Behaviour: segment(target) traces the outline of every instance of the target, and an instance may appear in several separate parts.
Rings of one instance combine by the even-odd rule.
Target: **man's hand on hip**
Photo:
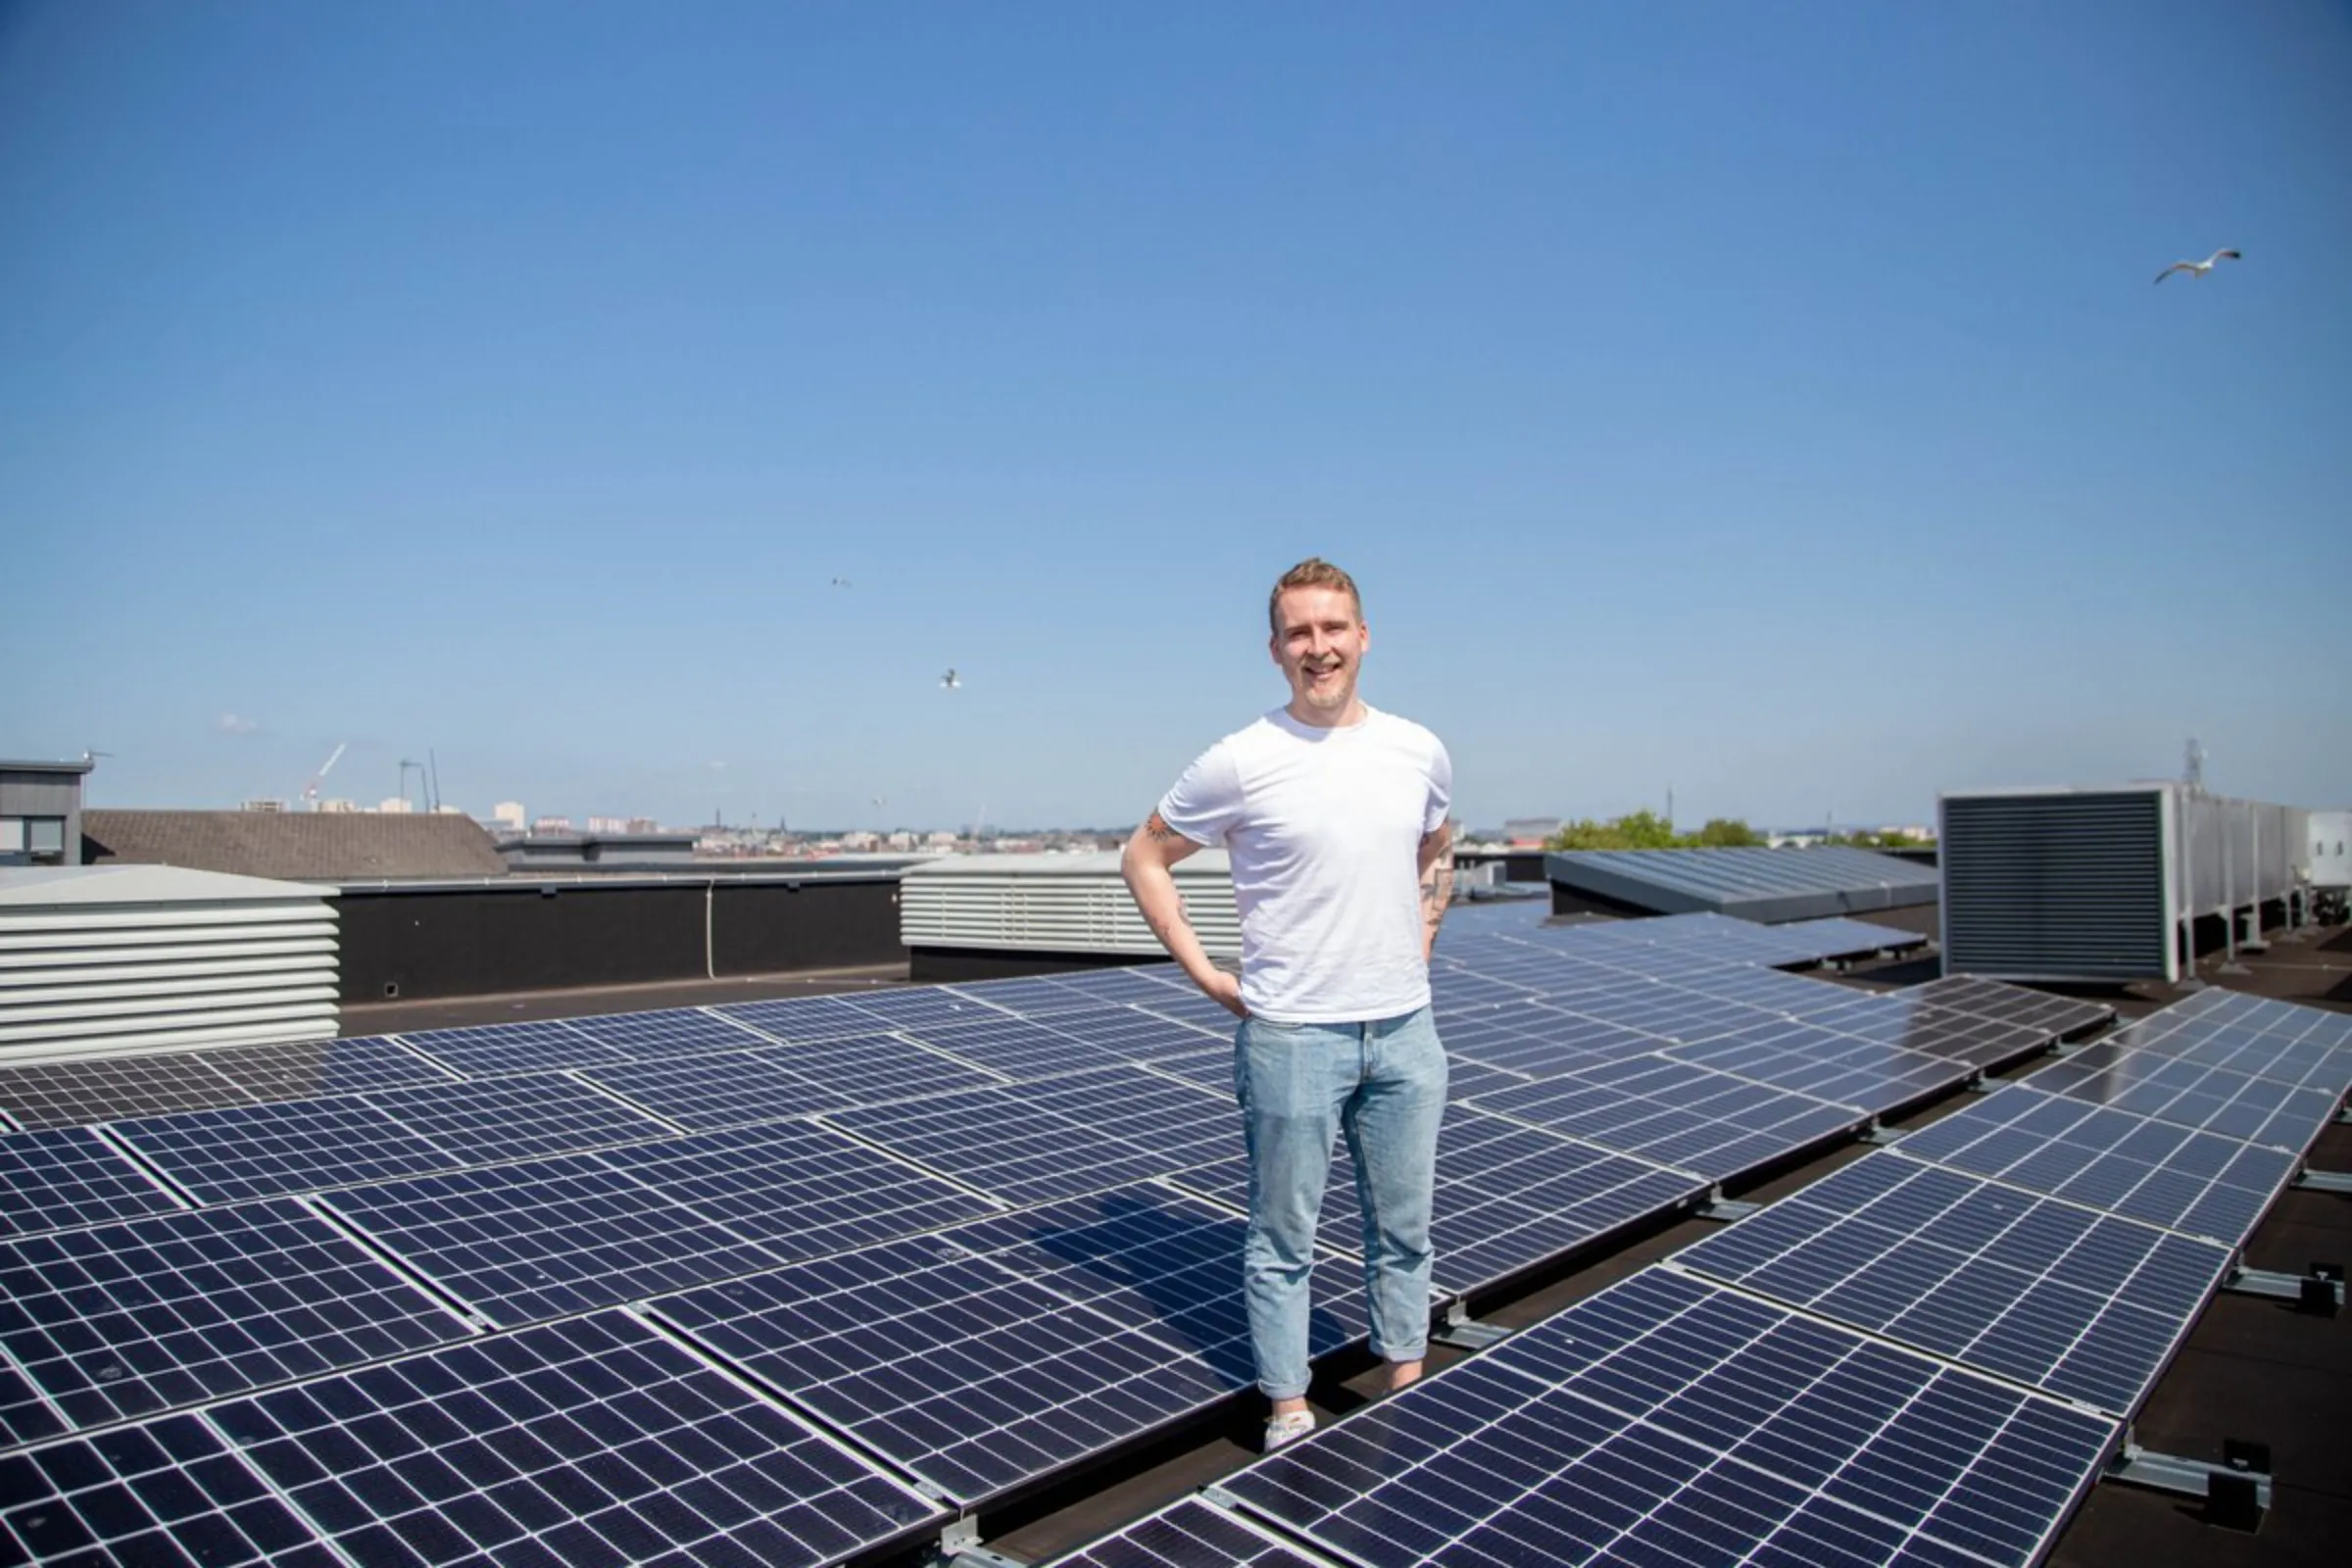
[[[1248,1018],[1248,1013],[1241,997],[1239,977],[1221,969],[1212,969],[1206,979],[1199,982],[1203,993],[1239,1017]]]

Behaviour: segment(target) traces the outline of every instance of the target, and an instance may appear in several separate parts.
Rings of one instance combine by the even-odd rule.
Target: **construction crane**
[[[338,744],[304,789],[303,798],[311,809],[317,810],[319,789],[324,778],[347,749],[348,742]]]

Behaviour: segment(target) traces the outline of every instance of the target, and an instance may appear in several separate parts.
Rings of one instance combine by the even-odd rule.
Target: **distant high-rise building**
[[[566,816],[546,815],[532,820],[528,831],[533,834],[568,834],[574,831],[571,819]]]
[[[521,803],[510,801],[500,803],[493,808],[491,815],[492,821],[504,828],[518,834],[526,831],[528,820],[524,807]]]
[[[383,799],[376,810],[381,814],[408,814],[413,812],[415,808],[413,803],[405,797]]]
[[[643,816],[627,818],[621,831],[631,834],[647,834],[661,832],[661,825],[657,819]]]

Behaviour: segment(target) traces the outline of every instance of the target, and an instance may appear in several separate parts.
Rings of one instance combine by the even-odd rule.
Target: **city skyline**
[[[104,758],[94,804],[152,808],[292,799],[345,747],[321,789],[363,802],[415,793],[402,766],[436,755],[445,801],[535,800],[668,820],[1132,822],[1197,754],[1283,697],[1263,643],[1266,585],[1310,553],[1354,571],[1373,632],[1364,694],[1447,741],[1464,821],[1657,808],[1773,823],[1928,821],[1938,790],[2177,777],[2184,738],[2203,741],[2217,792],[2325,808],[2352,796],[2352,730],[2317,662],[2352,480],[2352,320],[2338,275],[2352,233],[2352,12],[2314,0],[2249,9],[2160,0],[1932,11],[1835,1],[1770,11],[1538,5],[970,11],[699,6],[689,26],[615,2],[534,8],[32,4],[0,24],[0,511],[19,544],[0,667],[38,672],[0,703],[0,755]],[[2159,270],[2221,246],[2242,259],[2151,288]]]

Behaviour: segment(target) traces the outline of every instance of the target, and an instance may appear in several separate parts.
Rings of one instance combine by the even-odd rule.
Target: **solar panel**
[[[1026,1081],[1102,1065],[1112,1058],[1068,1034],[1056,1030],[1040,1021],[992,1013],[988,1019],[915,1027],[906,1031],[907,1037],[954,1059],[1014,1081]]]
[[[1134,1007],[1115,1007],[1093,1011],[1057,1014],[1042,1021],[1050,1029],[1078,1040],[1094,1050],[1104,1059],[1138,1061],[1196,1054],[1205,1050],[1232,1052],[1237,1021],[1227,1014],[1225,1028],[1205,1029]]]
[[[1460,1102],[1477,1094],[1517,1086],[1532,1081],[1521,1073],[1448,1054],[1446,1096],[1449,1102]],[[1210,1057],[1210,1067],[1223,1069],[1223,1080],[1203,1079],[1211,1087],[1223,1087],[1230,1084],[1233,1076],[1231,1059],[1226,1056]]]
[[[588,1155],[573,1155],[347,1190],[315,1200],[420,1275],[431,1280],[495,1325],[514,1325],[629,1301],[774,1265],[776,1256],[703,1213]]]
[[[1748,1028],[1695,1045],[1672,1047],[1666,1055],[1789,1091],[1858,1107],[1882,1116],[1958,1089],[1976,1075],[1976,1068],[1794,1022],[1784,1022]]]
[[[2352,1047],[2330,1043],[2331,1029],[2302,1026],[2302,1019],[2259,1016],[2248,1009],[2208,1009],[2194,1016],[2172,1009],[2132,1024],[2112,1038],[2112,1045],[2339,1096],[2352,1086]],[[2283,1011],[2328,1017],[2317,1009],[2279,1007]]]
[[[185,1052],[125,1057],[103,1057],[0,1067],[0,1105],[20,1128],[88,1125],[134,1117],[252,1102],[252,1092],[220,1075],[206,1059],[211,1053]]]
[[[779,1260],[799,1259],[895,1238],[995,1211],[995,1205],[909,1163],[902,1163],[819,1124],[786,1123],[726,1131],[605,1152],[604,1161],[760,1244]]]
[[[535,1073],[628,1060],[631,1054],[623,1048],[599,1042],[559,1020],[533,1020],[479,1026],[400,1033],[399,1040],[467,1077]]]
[[[951,1023],[996,1016],[999,1011],[944,986],[908,986],[842,996],[842,1002],[874,1017],[883,1028]]]
[[[2112,1022],[2117,1015],[2113,1005],[2039,992],[2025,987],[1969,975],[1949,975],[1909,989],[1908,993],[1929,1004],[1973,1015],[2035,1028],[2054,1040],[2070,1039]]]
[[[1843,958],[1881,953],[1899,954],[1927,946],[1929,936],[1899,928],[1838,916],[1831,916],[1788,923],[1775,929],[1792,938],[1800,938],[1811,945],[1821,959]]]
[[[2216,988],[2186,997],[2167,1011],[2184,1018],[2242,1025],[2338,1049],[2352,1046],[2352,1015]]]
[[[1182,994],[1195,992],[1191,980],[1174,963],[1164,962],[1141,965],[1118,965],[1084,971],[1065,972],[1049,977],[1053,983],[1094,1000],[1135,1004],[1163,999],[1165,994],[1172,991]]]
[[[542,1077],[449,1083],[337,1099],[242,1106],[117,1124],[113,1133],[202,1202],[216,1202],[350,1186],[663,1135],[669,1128],[571,1079]]]
[[[188,1112],[117,1123],[110,1132],[200,1202],[220,1202],[334,1188],[425,1173],[463,1163],[447,1150],[401,1124],[391,1113],[356,1096]]]
[[[1007,1202],[1032,1203],[1092,1193],[1224,1158],[1241,1148],[1241,1125],[1230,1099],[1139,1068],[1119,1066],[1077,1073],[1039,1084],[968,1091],[905,1103],[827,1114],[826,1121]]]
[[[300,1100],[450,1081],[454,1075],[387,1037],[358,1037],[313,1042],[259,1044],[215,1048],[204,1053],[208,1066],[258,1102]]]
[[[0,1359],[0,1447],[8,1447],[55,1436],[67,1430],[67,1423],[25,1376]],[[16,1499],[0,1491],[0,1516],[4,1514]]]
[[[656,1308],[678,1327],[789,1394],[820,1417],[958,1503],[972,1504],[1077,1461],[1232,1392],[1184,1352],[1051,1295],[983,1259],[946,1255],[941,1242],[925,1241],[842,1256],[660,1301]]]
[[[758,1049],[754,1051],[586,1070],[582,1076],[690,1131],[703,1132],[1000,1082],[995,1076],[889,1034]]]
[[[1545,875],[1554,884],[1665,914],[1690,912],[1732,913],[1756,922],[1799,920],[1856,909],[1878,909],[1936,903],[1941,883],[1938,870],[1869,851],[1824,845],[1799,851],[1754,848],[1554,852],[1545,858]]]
[[[816,996],[762,1002],[721,1004],[710,1008],[711,1012],[747,1025],[774,1039],[792,1043],[875,1034],[879,1024],[876,1016],[836,996]]]
[[[2105,1104],[2166,1122],[2303,1152],[2336,1112],[2339,1095],[2102,1041],[2036,1071],[2029,1081],[2036,1088],[2090,1103]]]
[[[1675,989],[1737,1002],[1793,1017],[1804,1017],[1811,1011],[1856,995],[1848,988],[1753,964],[1669,971],[1659,977]]]
[[[1676,1264],[2123,1416],[2132,1413],[2231,1263],[2230,1249],[2008,1188],[1963,1173],[1882,1153],[1859,1160],[1676,1254]]]
[[[2048,1094],[2020,1083],[1901,1139],[1902,1154],[2233,1246],[2249,1236],[2272,1201],[2295,1172],[2297,1157],[2285,1151],[2156,1122],[2140,1116]]]
[[[1834,1104],[1663,1057],[1645,1057],[1596,1067],[1512,1089],[1479,1094],[1473,1104],[1622,1152],[1727,1182],[1822,1141],[1856,1132],[1867,1117],[1853,1106]]]
[[[439,1085],[370,1094],[367,1101],[390,1114],[403,1126],[449,1151],[449,1165],[472,1165],[570,1152],[669,1135],[671,1128],[575,1079],[563,1076],[520,1076],[488,1081]]]
[[[1304,1536],[1310,1545],[1371,1568],[1425,1564],[1696,1564],[2023,1563],[2036,1559],[2121,1443],[2120,1424],[1656,1267],[1632,1277],[1486,1351],[1223,1481],[1222,1490],[1250,1510]]]
[[[1905,992],[1873,994],[1854,992],[1836,1004],[1806,1011],[1804,1020],[1819,1027],[1917,1053],[1963,1062],[1990,1070],[2051,1048],[2056,1038],[2043,1028],[1964,1013],[1931,1004]]]
[[[609,1312],[509,1334],[231,1402],[211,1413],[212,1423],[353,1561],[388,1568],[449,1562],[512,1565],[660,1563],[754,1564],[811,1568],[895,1542],[942,1520],[940,1508],[635,1318]]]
[[[1183,991],[1170,990],[1165,997],[1138,997],[1129,1001],[1128,1004],[1161,1017],[1175,1020],[1231,1040],[1241,1020],[1227,1008],[1196,990],[1189,988]]]
[[[1187,1496],[1054,1562],[1054,1568],[1336,1568],[1332,1560],[1278,1539],[1237,1513],[1213,1506],[1197,1496]]]
[[[1447,1052],[1530,1077],[1549,1077],[1598,1064],[1655,1054],[1668,1044],[1667,1040],[1536,1003],[1477,1015],[1448,1017],[1440,1024],[1441,1037]]]
[[[1211,1405],[1253,1381],[1241,1298],[1241,1222],[1158,1189],[1141,1189],[831,1257],[656,1301],[655,1312],[777,1388],[870,1449],[967,1506],[997,1496]],[[1343,1322],[1330,1290],[1318,1293],[1313,1352],[1324,1353],[1363,1333],[1360,1310]]]
[[[1654,980],[1635,980],[1618,991],[1582,993],[1553,1004],[1568,1013],[1659,1037],[1662,1043],[1691,1043],[1758,1024],[1780,1021],[1780,1014],[1770,1009],[1705,996]]]
[[[1487,1009],[1513,1007],[1533,1000],[1539,994],[1535,989],[1465,969],[1433,965],[1430,972],[1431,1004],[1442,1021],[1463,1013],[1474,1014]]]
[[[142,1568],[339,1568],[343,1562],[207,1425],[181,1414],[0,1457],[0,1560],[94,1568],[103,1563]]]
[[[1238,1389],[1254,1379],[1242,1286],[1242,1254],[1247,1223],[1238,1215],[1156,1183],[1146,1183],[977,1221],[944,1234],[955,1244],[1106,1315],[1199,1355],[1216,1375]],[[1309,1355],[1320,1355],[1365,1337],[1368,1324],[1359,1281],[1342,1268],[1318,1272],[1311,1287]]]
[[[462,1338],[471,1332],[457,1316],[332,1227],[290,1200],[153,1216],[45,1237],[0,1242],[0,1346],[74,1427],[86,1428],[198,1402]]]
[[[1449,1107],[1440,1129],[1433,1219],[1434,1284],[1442,1296],[1458,1297],[1563,1256],[1625,1227],[1703,1198],[1711,1183],[1690,1172],[1672,1170],[1461,1106]],[[1343,1146],[1331,1160],[1317,1229],[1321,1242],[1360,1255],[1361,1220],[1352,1162]],[[1165,1178],[1169,1184],[1248,1212],[1250,1173],[1246,1155]]]
[[[1002,1077],[898,1036],[866,1035],[794,1044],[783,1051],[781,1060],[815,1088],[807,1107],[812,1111],[884,1102],[1001,1083]]]
[[[751,1028],[705,1009],[682,1007],[631,1013],[568,1018],[563,1020],[568,1027],[604,1045],[616,1047],[636,1058],[661,1060],[705,1054],[735,1051],[763,1044],[767,1038]]]
[[[176,1209],[184,1205],[135,1164],[84,1128],[57,1128],[0,1134],[0,1238],[28,1235]]]
[[[1017,1016],[1039,1018],[1065,1011],[1082,1011],[1118,1004],[1106,999],[1099,999],[1047,977],[1028,977],[1007,980],[957,983],[947,988],[952,994],[982,1003]]]

